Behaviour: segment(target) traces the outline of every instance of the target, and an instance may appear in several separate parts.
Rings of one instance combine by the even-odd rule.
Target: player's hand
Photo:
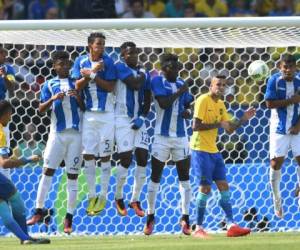
[[[92,73],[91,69],[81,69],[80,71],[81,75],[85,78],[90,78],[90,74]]]
[[[58,100],[63,100],[63,99],[65,95],[65,93],[61,92],[57,94],[53,96],[52,95],[52,99],[53,101]]]
[[[192,117],[192,113],[190,109],[185,109],[181,114],[182,118],[187,119],[193,118]]]
[[[6,76],[6,72],[5,67],[1,66],[0,67],[0,76],[5,77]]]
[[[291,96],[290,100],[292,104],[295,104],[300,103],[300,95],[298,94],[294,94],[296,95]]]
[[[35,163],[33,162],[37,162],[41,160],[43,158],[39,155],[33,155],[30,157],[28,158],[32,161],[31,162]]]
[[[220,127],[226,130],[226,131],[230,131],[232,127],[231,126],[230,122],[226,121],[221,121],[220,123]]]
[[[254,117],[256,113],[256,109],[253,107],[249,108],[246,112],[245,110],[243,117],[240,119],[243,121],[247,121],[253,117],[253,115]]]
[[[131,128],[135,130],[136,130],[140,129],[143,125],[144,121],[144,117],[139,117],[137,118],[132,120],[131,123]]]
[[[104,70],[104,63],[102,59],[101,61],[97,62],[94,66],[92,70],[95,74],[96,73],[99,71]]]
[[[289,130],[289,134],[294,135],[295,135],[299,134],[300,130],[300,126],[296,126],[298,125],[294,126],[293,126],[290,128],[289,128],[288,132]]]
[[[189,89],[188,85],[189,84],[185,83],[178,89],[180,90],[178,90],[180,94],[184,94],[183,93],[188,91]]]
[[[74,89],[70,89],[69,91],[68,89],[67,95],[70,96],[77,97],[78,96],[78,92]]]

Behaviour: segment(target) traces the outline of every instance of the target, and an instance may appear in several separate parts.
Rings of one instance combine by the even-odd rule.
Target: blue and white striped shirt
[[[7,94],[7,90],[5,86],[4,78],[1,75],[0,77],[0,100],[1,100],[7,99],[6,92]],[[15,71],[14,71],[13,67],[8,64],[2,64],[4,65],[0,65],[0,68],[3,67],[5,68],[7,76],[9,77],[9,76],[14,80],[15,75]]]
[[[144,99],[144,94],[146,90],[151,90],[151,81],[149,72],[146,72],[146,77],[144,83],[138,91],[131,89],[122,81],[131,76],[136,77],[138,74],[138,70],[131,68],[124,62],[117,62],[116,67],[117,77],[118,79],[116,87],[116,99],[115,116],[124,116],[132,118],[135,118],[142,114],[143,103]]]
[[[274,74],[268,79],[266,92],[265,95],[265,100],[283,100],[288,99],[295,94],[300,92],[300,76],[295,75],[292,81],[288,82],[284,80],[281,72]],[[275,132],[279,134],[287,134],[289,129],[296,124],[299,118],[300,110],[299,104],[297,103],[283,108],[271,109],[270,126],[270,132]]]
[[[97,86],[93,79],[91,80],[87,86],[83,90],[85,102],[86,109],[89,111],[114,112],[115,97],[113,93],[108,92],[101,88],[102,87]],[[90,60],[89,54],[77,57],[74,63],[72,70],[72,78],[76,80],[82,78],[80,71],[82,69],[92,69],[94,65],[99,62],[94,62]],[[113,60],[109,56],[104,54],[102,58],[104,65],[104,70],[98,71],[97,76],[104,80],[111,81],[116,80],[116,72]]]
[[[63,100],[55,100],[52,105],[51,120],[50,131],[61,132],[67,129],[74,129],[80,131],[81,129],[81,119],[82,113],[75,97],[67,95],[68,90],[75,89],[75,83],[71,78],[61,79],[57,78],[57,77],[45,82],[42,88],[40,100],[43,103],[49,100],[53,96],[61,92],[65,93]]]
[[[188,92],[184,92],[181,96],[174,101],[171,107],[164,109],[160,108],[158,101],[155,98],[154,105],[155,103],[156,116],[155,133],[163,136],[174,137],[183,137],[187,136],[187,132],[185,119],[182,117],[182,113],[185,109],[185,106],[192,102],[193,98]],[[177,78],[176,82],[169,82],[162,76],[157,76],[152,79],[151,84],[151,88],[153,93],[155,97],[161,96],[166,97],[170,96],[176,92],[184,83],[183,79]]]

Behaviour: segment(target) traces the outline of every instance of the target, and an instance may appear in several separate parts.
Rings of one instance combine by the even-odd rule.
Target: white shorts
[[[286,157],[288,154],[289,149],[291,149],[294,157],[300,156],[300,134],[296,135],[286,134],[270,133],[270,139],[269,137],[270,145],[270,159],[273,159],[279,157]]]
[[[116,128],[115,137],[118,153],[120,153],[134,150],[136,148],[142,148],[147,150],[149,149],[150,139],[149,135],[148,135],[145,123],[143,125],[140,129],[136,130],[131,129],[131,123],[130,125],[131,118],[125,117],[116,117],[115,120]]]
[[[48,140],[46,146],[44,154],[44,168],[56,169],[64,159],[67,173],[74,174],[79,174],[81,166],[82,161],[81,150],[82,152],[81,134],[77,131],[70,129],[71,130],[66,130],[62,132],[50,132]]]
[[[152,145],[152,151],[151,155],[155,158],[162,162],[166,162],[170,157],[171,155],[171,159],[175,162],[188,158],[190,154],[188,139],[187,137],[168,137],[159,135],[155,135],[154,137],[154,141]]]
[[[114,113],[87,112],[85,112],[83,116],[82,140],[83,150],[83,154],[86,154],[103,157],[108,156],[113,154],[115,128],[114,119]]]

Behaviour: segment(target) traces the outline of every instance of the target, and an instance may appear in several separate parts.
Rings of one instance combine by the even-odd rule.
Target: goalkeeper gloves
[[[136,130],[140,129],[143,125],[144,121],[145,118],[142,116],[141,116],[137,117],[138,118],[132,120],[131,123],[131,128],[135,130]]]

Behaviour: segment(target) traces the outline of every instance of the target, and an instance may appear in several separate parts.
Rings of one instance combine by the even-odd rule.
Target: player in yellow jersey
[[[228,183],[226,180],[226,172],[223,158],[216,145],[216,141],[218,133],[218,128],[224,128],[226,132],[231,133],[254,116],[256,112],[255,108],[251,108],[245,112],[241,119],[237,119],[231,120],[228,114],[224,103],[221,99],[224,94],[226,86],[226,77],[222,75],[216,75],[211,81],[209,93],[201,95],[195,102],[193,126],[193,133],[190,144],[192,150],[191,161],[191,168],[200,186],[198,195],[196,199],[197,203],[197,224],[194,236],[198,238],[207,238],[208,236],[203,227],[204,214],[206,207],[206,203],[210,193],[213,181],[215,182],[220,193],[221,198],[219,203],[226,215],[227,221],[227,236],[232,237],[242,236],[250,233],[250,229],[241,227],[233,222],[232,207],[230,201],[230,195]]]

